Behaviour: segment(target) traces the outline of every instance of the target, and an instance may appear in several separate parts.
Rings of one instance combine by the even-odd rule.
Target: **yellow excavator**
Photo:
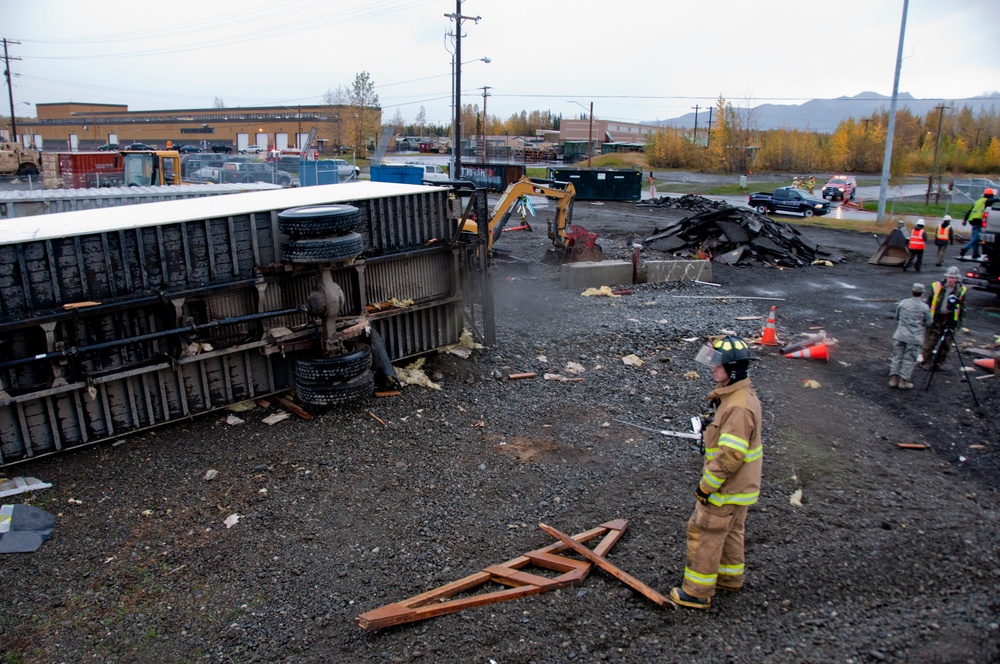
[[[553,245],[551,252],[559,262],[604,261],[603,251],[596,241],[598,236],[579,226],[571,225],[573,202],[576,192],[572,183],[524,177],[509,185],[491,211],[488,223],[487,250],[492,255],[494,244],[499,238],[512,212],[521,205],[528,195],[543,196],[556,201],[556,216],[547,222],[547,234]],[[475,234],[479,231],[476,219],[466,219],[463,223],[462,232]]]

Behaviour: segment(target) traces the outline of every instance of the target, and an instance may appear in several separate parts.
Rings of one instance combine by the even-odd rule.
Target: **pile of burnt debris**
[[[643,250],[664,252],[687,258],[709,258],[731,265],[751,265],[754,261],[787,267],[799,267],[809,265],[818,260],[841,262],[843,258],[832,254],[803,238],[799,230],[787,224],[775,221],[748,208],[739,208],[703,199],[705,205],[714,206],[695,215],[671,222],[666,227],[654,229],[654,234],[642,241]],[[702,198],[695,196],[685,196],[684,198]]]
[[[647,206],[686,210],[702,212],[720,209],[724,207],[729,207],[727,203],[713,200],[694,194],[687,194],[680,197],[674,198],[665,195],[650,199],[646,199],[636,202],[636,206]]]

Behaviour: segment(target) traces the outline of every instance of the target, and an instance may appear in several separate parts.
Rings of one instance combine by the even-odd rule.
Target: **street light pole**
[[[939,111],[939,120],[937,128],[937,134],[931,173],[929,178],[927,195],[925,201],[925,205],[929,204],[929,198],[934,176],[936,172],[939,148],[940,146],[942,120],[943,118],[943,112],[947,106],[943,105],[943,104],[935,108]],[[939,197],[939,188],[936,192],[935,199],[935,204],[937,204]]]
[[[454,14],[445,14],[445,17],[452,19],[456,24],[455,36],[454,69],[453,75],[454,87],[454,112],[453,127],[454,139],[452,144],[455,167],[455,173],[451,174],[452,179],[460,179],[461,175],[461,107],[460,103],[461,91],[461,48],[462,24],[464,20],[472,20],[477,24],[481,20],[481,16],[462,16],[462,0],[456,0],[456,10]]]
[[[589,110],[589,114],[588,147],[588,154],[587,167],[590,168],[591,164],[593,132],[593,102],[590,102]],[[571,100],[567,100],[571,103],[573,103],[587,110],[587,108],[577,101]]]

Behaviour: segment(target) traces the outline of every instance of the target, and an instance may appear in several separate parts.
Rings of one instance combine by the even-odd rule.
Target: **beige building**
[[[600,146],[605,143],[645,143],[647,133],[655,131],[657,127],[649,125],[605,120],[594,118],[592,124],[589,119],[564,119],[560,121],[559,143],[592,141],[596,152],[600,152]]]
[[[127,105],[68,103],[37,103],[38,118],[31,120],[18,119],[18,132],[23,143],[48,151],[89,151],[109,143],[125,146],[132,143],[141,143],[164,149],[170,141],[175,148],[185,145],[194,145],[207,149],[214,145],[225,145],[235,152],[250,145],[257,145],[265,149],[300,149],[313,127],[317,130],[315,147],[322,152],[338,153],[341,146],[353,146],[356,141],[350,110],[348,106],[304,105],[292,107],[253,107],[140,111],[129,111]],[[372,135],[365,139],[373,142],[381,125],[381,109],[368,109]]]

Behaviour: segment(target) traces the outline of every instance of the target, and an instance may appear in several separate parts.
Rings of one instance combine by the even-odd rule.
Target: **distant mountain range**
[[[891,98],[874,92],[863,92],[855,96],[832,99],[812,100],[797,105],[763,104],[755,107],[758,129],[795,129],[831,133],[841,121],[852,117],[859,119],[882,109],[888,110],[891,104]],[[955,101],[943,100],[945,104],[958,109],[968,105],[976,115],[982,110],[1000,110],[1000,91],[987,95]],[[943,102],[939,99],[917,99],[906,93],[899,93],[897,109],[908,108],[916,117],[922,117]],[[660,126],[671,126],[691,129],[695,123],[695,113],[689,113],[676,118],[642,123]],[[699,130],[707,128],[709,112],[707,108],[698,113],[697,122]],[[735,106],[740,106],[742,102],[730,101]]]

